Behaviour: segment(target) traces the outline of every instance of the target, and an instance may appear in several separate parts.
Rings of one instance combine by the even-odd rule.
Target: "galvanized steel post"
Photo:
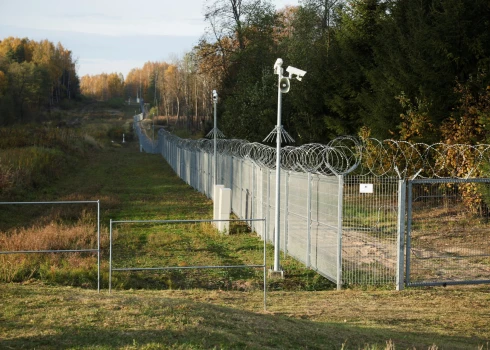
[[[405,211],[406,189],[406,180],[399,180],[398,185],[398,212],[397,235],[397,242],[398,252],[397,263],[396,286],[396,290],[403,290],[404,288],[404,248],[404,241],[405,219]]]
[[[281,132],[280,132],[282,125],[281,117],[282,109],[282,101],[281,80],[283,76],[283,69],[280,65],[282,65],[282,60],[281,60],[278,71],[278,97],[277,120],[276,151],[276,182],[275,186],[276,190],[275,197],[275,219],[274,242],[274,265],[273,269],[275,273],[281,271],[280,264],[280,181],[281,159]]]
[[[343,197],[344,179],[344,175],[338,175],[338,205],[337,220],[338,218],[337,227],[337,277],[337,290],[341,290],[342,286],[342,243],[343,221]]]

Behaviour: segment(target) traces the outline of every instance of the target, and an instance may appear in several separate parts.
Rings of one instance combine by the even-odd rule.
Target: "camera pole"
[[[281,142],[295,142],[293,138],[283,129],[281,117],[282,111],[282,93],[286,93],[289,92],[290,86],[290,79],[295,75],[297,80],[301,81],[302,76],[306,75],[306,72],[290,66],[286,69],[289,74],[288,78],[283,76],[282,59],[278,58],[274,65],[274,73],[278,75],[278,96],[277,119],[277,124],[274,130],[265,138],[263,142],[273,141],[275,135],[276,147],[276,169],[275,204],[275,218],[274,241],[274,263],[273,270],[269,272],[272,277],[278,277],[283,278],[283,272],[280,263],[280,183],[281,161]]]

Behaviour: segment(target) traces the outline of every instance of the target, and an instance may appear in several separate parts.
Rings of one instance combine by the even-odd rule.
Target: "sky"
[[[54,0],[0,0],[0,40],[10,36],[26,38],[37,41],[47,39],[54,43],[60,42],[66,48],[72,51],[73,58],[78,60],[77,71],[79,75],[119,72],[126,76],[131,69],[142,67],[146,61],[171,61],[190,51],[205,32],[206,24],[204,20],[204,6],[214,0],[142,0],[138,1],[116,0],[82,0],[78,1]],[[298,0],[271,0],[277,9],[290,5],[298,5]]]

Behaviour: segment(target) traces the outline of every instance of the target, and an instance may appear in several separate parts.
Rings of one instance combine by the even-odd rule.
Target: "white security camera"
[[[216,90],[213,90],[212,93],[213,101],[216,102],[218,101],[218,95]]]
[[[283,60],[280,58],[278,58],[275,63],[274,66],[274,73],[277,74],[282,74],[282,68]]]
[[[289,73],[289,78],[293,79],[295,75],[296,77],[296,79],[300,81],[302,80],[302,78],[307,72],[303,70],[290,66],[285,70]]]

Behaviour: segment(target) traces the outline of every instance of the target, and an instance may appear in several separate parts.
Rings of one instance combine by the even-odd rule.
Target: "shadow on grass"
[[[5,349],[29,348],[44,349],[62,349],[66,348],[87,349],[143,348],[188,349],[339,349],[357,349],[363,348],[376,349],[385,348],[386,342],[391,339],[398,349],[428,349],[435,341],[439,347],[455,349],[476,349],[480,340],[472,338],[443,336],[437,334],[404,332],[381,328],[368,328],[345,323],[318,322],[279,315],[258,313],[183,299],[161,298],[154,296],[144,300],[139,295],[119,297],[102,296],[101,300],[94,300],[84,303],[85,313],[80,313],[81,305],[76,306],[78,297],[74,296],[71,302],[71,315],[63,315],[63,311],[57,312],[56,302],[42,304],[46,307],[18,313],[16,317],[8,317],[0,312],[0,348]],[[60,305],[61,310],[66,310],[67,305]]]

